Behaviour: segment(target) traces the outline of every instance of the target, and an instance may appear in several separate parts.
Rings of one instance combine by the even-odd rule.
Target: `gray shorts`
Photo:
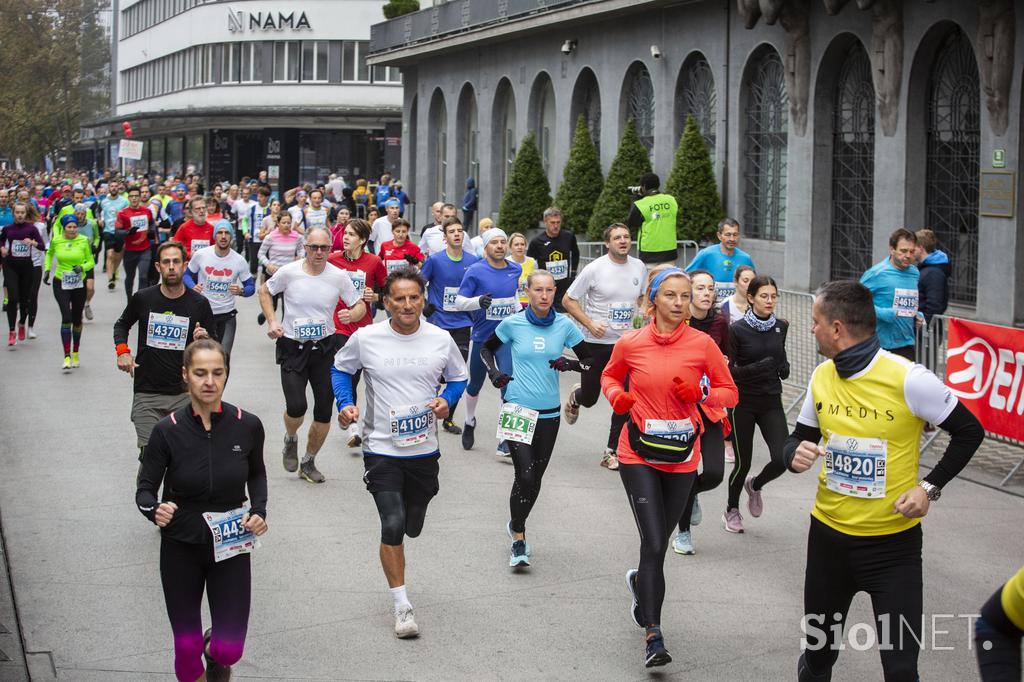
[[[189,404],[190,400],[188,393],[170,395],[147,393],[134,393],[131,415],[131,419],[135,426],[137,434],[138,447],[142,448],[147,445],[152,430],[158,421],[183,406]]]

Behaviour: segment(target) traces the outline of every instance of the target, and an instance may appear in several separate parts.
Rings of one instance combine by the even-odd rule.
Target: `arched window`
[[[406,190],[414,196],[418,188],[417,178],[418,136],[418,97],[414,94],[409,112],[408,123],[409,136],[408,145],[408,152],[409,164],[408,173],[404,173]]]
[[[974,52],[968,37],[960,29],[950,32],[937,51],[930,74],[928,100],[926,182],[926,225],[935,232],[943,249],[949,254],[953,267],[949,293],[951,301],[973,305],[977,296],[980,119],[979,74]]]
[[[458,118],[457,149],[459,182],[471,177],[479,181],[479,128],[476,98],[472,85],[466,84],[463,88],[459,101]]]
[[[600,159],[601,109],[599,85],[593,71],[586,67],[580,73],[574,88],[572,99],[570,129],[570,140],[575,130],[578,117],[583,115],[596,151]]]
[[[788,132],[788,97],[785,85],[783,64],[776,51],[766,46],[753,56],[748,66],[745,87],[744,155],[745,159],[744,177],[745,231],[750,237],[777,240],[785,240],[786,186]]]
[[[873,201],[875,100],[870,61],[862,45],[858,42],[851,46],[840,69],[833,97],[833,133],[831,251],[831,279],[857,279],[872,265],[873,247]]]
[[[554,149],[555,125],[555,99],[553,87],[550,77],[545,73],[541,73],[535,81],[531,95],[530,108],[530,127],[534,131],[537,145],[544,171],[550,178]]]
[[[628,118],[634,119],[638,135],[641,142],[650,152],[654,147],[655,113],[655,96],[652,78],[646,66],[641,61],[632,65],[627,73],[623,91],[624,103],[623,110],[624,114],[623,127]]]
[[[433,161],[433,180],[432,187],[436,200],[449,201],[447,182],[448,169],[447,146],[447,113],[444,96],[441,90],[436,89],[431,102],[429,128],[431,132],[429,156]]]
[[[515,96],[510,83],[507,79],[502,79],[496,88],[495,101],[493,109],[492,128],[492,147],[497,153],[493,154],[494,162],[493,172],[501,192],[506,188],[516,152],[516,111]]]
[[[677,85],[676,98],[677,122],[676,139],[682,136],[689,114],[694,116],[714,165],[716,146],[717,107],[717,98],[713,73],[709,64],[702,54],[696,53],[685,61]]]

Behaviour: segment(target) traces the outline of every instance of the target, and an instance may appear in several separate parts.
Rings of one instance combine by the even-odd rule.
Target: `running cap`
[[[60,190],[62,193],[65,192],[70,192],[72,189],[70,185],[63,185]]]
[[[675,275],[679,275],[686,276],[686,273],[676,267],[670,267],[658,273],[652,282],[648,294],[649,300],[653,302],[655,298],[657,291],[665,280],[669,277]]]
[[[233,235],[233,225],[227,219],[222,219],[218,220],[214,227],[214,233],[222,231],[226,231]]]
[[[72,214],[68,214],[61,218],[61,226],[65,227],[73,222],[78,227],[78,220],[76,216]]]
[[[83,203],[78,203],[74,205],[74,210],[77,214],[77,212],[83,212],[83,213],[87,211],[87,205]]]
[[[187,186],[183,183],[179,183],[174,187],[175,191],[187,191]]]
[[[505,238],[507,241],[507,234],[500,228],[494,227],[484,232],[481,236],[482,243],[481,244],[481,248],[485,247],[492,239],[499,238]]]

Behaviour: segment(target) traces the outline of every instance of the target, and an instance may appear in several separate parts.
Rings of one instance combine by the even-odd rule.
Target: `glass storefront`
[[[166,176],[174,175],[180,177],[183,171],[184,138],[179,136],[166,138]]]
[[[204,159],[205,135],[201,133],[200,134],[190,135],[186,137],[185,157],[185,172],[188,174],[196,174],[203,175],[204,171]]]
[[[361,131],[313,131],[299,132],[299,183],[315,183],[325,181],[331,173],[339,173],[348,180],[363,177],[374,180],[384,166],[384,151],[385,145],[384,130],[368,133]]]
[[[150,175],[158,174],[163,175],[164,169],[165,142],[164,138],[156,138],[145,141],[145,146],[148,146],[149,170]]]

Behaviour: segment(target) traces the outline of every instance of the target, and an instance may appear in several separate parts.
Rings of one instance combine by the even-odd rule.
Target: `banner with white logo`
[[[987,431],[1013,439],[1024,440],[1024,385],[1024,331],[953,318],[949,322],[949,333],[945,382],[962,403],[976,415]]]

